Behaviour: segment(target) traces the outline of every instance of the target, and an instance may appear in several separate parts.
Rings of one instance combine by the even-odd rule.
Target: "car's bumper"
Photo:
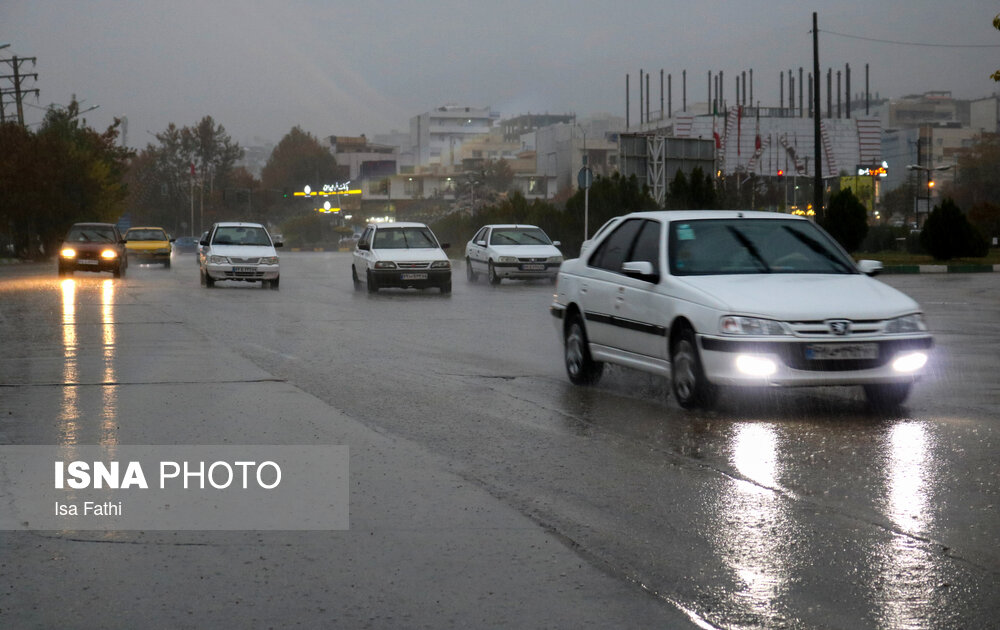
[[[396,269],[384,270],[373,270],[372,275],[379,288],[421,288],[438,287],[449,284],[451,280],[451,269],[443,269],[403,270]]]
[[[214,280],[228,280],[252,282],[256,281],[273,280],[279,278],[279,265],[243,265],[221,264],[206,264],[205,268],[206,274]]]
[[[919,379],[928,369],[927,363],[916,369],[905,369],[897,365],[897,359],[921,353],[929,356],[933,341],[931,336],[917,336],[898,339],[859,340],[851,342],[826,342],[832,345],[853,344],[857,345],[874,344],[877,348],[877,356],[873,358],[816,360],[808,358],[807,347],[817,345],[821,342],[807,340],[785,341],[746,341],[700,335],[699,340],[701,358],[706,377],[710,382],[721,385],[752,386],[795,386],[852,385],[909,382]],[[741,363],[740,357],[750,358]],[[773,371],[765,374],[772,365]],[[768,368],[761,371],[761,364]]]
[[[127,253],[130,260],[137,263],[162,263],[170,260],[171,252],[169,251],[158,252],[150,251],[128,251]]]
[[[58,264],[60,271],[68,272],[73,271],[108,272],[114,272],[120,269],[120,258],[106,259],[82,259],[78,258],[70,259],[61,258]]]
[[[494,269],[497,276],[504,278],[521,279],[544,278],[551,278],[557,275],[560,267],[560,263],[494,263]]]

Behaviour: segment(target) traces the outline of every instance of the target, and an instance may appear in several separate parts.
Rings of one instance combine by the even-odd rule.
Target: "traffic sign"
[[[587,166],[581,168],[578,174],[578,187],[585,190],[591,187],[593,180],[593,171]]]

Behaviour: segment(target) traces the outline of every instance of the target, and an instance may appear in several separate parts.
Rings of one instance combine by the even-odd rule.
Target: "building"
[[[595,176],[606,177],[619,170],[619,136],[625,129],[625,118],[603,114],[573,123],[560,123],[535,130],[534,142],[538,174],[555,184],[555,194],[571,191],[576,187],[578,172],[584,163],[584,155]]]
[[[544,127],[559,124],[570,124],[576,122],[576,114],[533,114],[527,113],[500,122],[500,127],[504,140],[510,142],[521,142],[524,136]]]
[[[363,181],[382,178],[394,175],[398,172],[398,158],[399,148],[394,146],[377,144],[370,142],[363,133],[360,137],[346,136],[328,136],[323,141],[324,146],[328,149],[335,158],[339,167],[346,169],[345,176],[349,181]]]
[[[413,117],[410,121],[410,146],[415,158],[415,166],[435,165],[452,166],[456,164],[456,151],[461,149],[462,143],[473,137],[489,132],[500,118],[499,114],[488,107],[472,107],[453,105],[445,105]]]

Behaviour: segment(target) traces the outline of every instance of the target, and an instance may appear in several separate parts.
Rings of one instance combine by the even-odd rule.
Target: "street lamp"
[[[930,209],[931,193],[935,183],[931,177],[931,173],[935,171],[942,171],[950,169],[955,165],[945,165],[936,167],[932,167],[921,165],[907,165],[906,168],[911,171],[917,171],[926,173],[926,212],[929,216]],[[915,212],[917,223],[920,224],[919,204]]]

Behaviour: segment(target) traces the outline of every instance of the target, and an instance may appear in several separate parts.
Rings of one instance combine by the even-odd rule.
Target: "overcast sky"
[[[812,67],[811,15],[819,12],[821,68],[852,66],[852,91],[863,90],[865,62],[871,67],[871,90],[890,97],[946,89],[959,98],[984,97],[1000,88],[988,76],[1000,66],[1000,46],[1000,34],[991,23],[1000,6],[984,0],[843,0],[819,2],[797,0],[691,1],[648,0],[551,2],[545,0],[352,2],[312,0],[0,0],[0,44],[11,44],[0,56],[37,57],[38,82],[40,106],[68,103],[72,94],[97,109],[85,115],[90,125],[103,130],[116,115],[129,118],[128,145],[142,147],[171,122],[184,127],[209,114],[243,145],[258,137],[275,143],[296,124],[316,136],[375,134],[407,129],[410,117],[446,103],[491,107],[505,118],[522,113],[574,113],[582,117],[602,112],[625,116],[625,73],[632,75],[632,121],[637,121],[638,70],[652,71],[653,110],[658,108],[660,68],[674,76],[674,109],[680,108],[680,71],[688,70],[688,103],[707,99],[707,71],[724,71],[727,100],[735,100],[735,75],[754,69],[754,98],[764,105],[778,105],[779,71]],[[882,40],[981,47],[912,46],[854,39],[832,33]],[[27,107],[28,122],[40,121],[43,109]]]

